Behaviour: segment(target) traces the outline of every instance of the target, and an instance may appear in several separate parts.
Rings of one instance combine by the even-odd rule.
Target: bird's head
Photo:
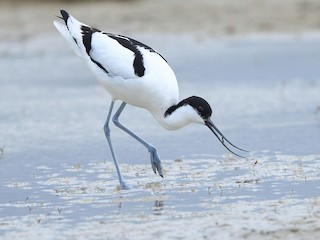
[[[212,109],[208,102],[202,98],[197,96],[193,96],[183,100],[176,105],[169,108],[165,113],[165,118],[171,114],[176,116],[172,122],[179,123],[181,127],[186,125],[190,123],[197,123],[205,125],[210,129],[227,150],[237,156],[242,157],[242,156],[236,153],[229,148],[226,143],[239,150],[247,152],[247,151],[236,146],[229,141],[214,124],[211,119],[212,113]]]

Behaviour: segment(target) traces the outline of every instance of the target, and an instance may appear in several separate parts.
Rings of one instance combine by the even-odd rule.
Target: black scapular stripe
[[[145,68],[143,62],[143,57],[141,53],[138,49],[136,44],[135,44],[129,39],[125,37],[109,34],[108,36],[113,39],[117,41],[119,44],[133,52],[135,56],[133,63],[133,66],[135,75],[139,76],[140,77],[144,76],[145,70]]]
[[[107,73],[109,73],[108,72],[102,64],[95,60],[91,57],[90,52],[91,48],[92,34],[96,32],[101,32],[100,30],[86,26],[81,26],[83,42],[84,45],[87,53],[91,60],[93,62],[100,68]]]

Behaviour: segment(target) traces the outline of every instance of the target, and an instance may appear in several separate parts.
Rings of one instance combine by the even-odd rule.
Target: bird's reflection
[[[155,215],[162,215],[162,212],[164,208],[164,201],[162,200],[157,200],[154,202],[153,213]]]
[[[124,199],[121,195],[120,198],[121,199],[118,203],[118,209],[116,215],[117,215],[121,214],[123,205],[124,203]]]
[[[152,210],[154,215],[162,215],[162,212],[164,208],[164,200],[155,200],[153,205]],[[120,201],[117,204],[117,208],[116,215],[120,215],[122,213],[124,205],[125,205],[125,199],[122,197],[120,197]]]

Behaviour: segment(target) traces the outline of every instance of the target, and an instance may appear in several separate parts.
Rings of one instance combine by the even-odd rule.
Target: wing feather
[[[89,53],[91,59],[97,62],[103,66],[106,70],[110,76],[119,76],[125,79],[131,79],[139,77],[135,74],[133,64],[135,57],[134,52],[122,46],[119,42],[105,34],[101,32],[96,32],[92,34],[91,43],[91,49]]]
[[[143,77],[146,71],[146,64],[149,68],[157,67],[144,62],[145,58],[163,61],[166,61],[161,55],[148,46],[136,40],[124,36],[104,32],[80,22],[65,11],[61,10],[62,19],[64,20],[65,24],[55,21],[54,24],[60,32],[72,46],[77,55],[84,57],[88,61],[91,66],[96,66],[103,70],[109,77],[120,77],[124,79],[133,79]]]

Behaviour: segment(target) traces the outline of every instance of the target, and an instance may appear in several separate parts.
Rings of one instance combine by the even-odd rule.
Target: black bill
[[[220,131],[213,123],[210,119],[209,119],[205,121],[206,126],[211,130],[218,139],[228,151],[237,156],[240,157],[244,158],[244,156],[242,156],[232,151],[225,143],[225,141],[235,148],[241,151],[247,152],[249,151],[240,148],[231,143]]]

